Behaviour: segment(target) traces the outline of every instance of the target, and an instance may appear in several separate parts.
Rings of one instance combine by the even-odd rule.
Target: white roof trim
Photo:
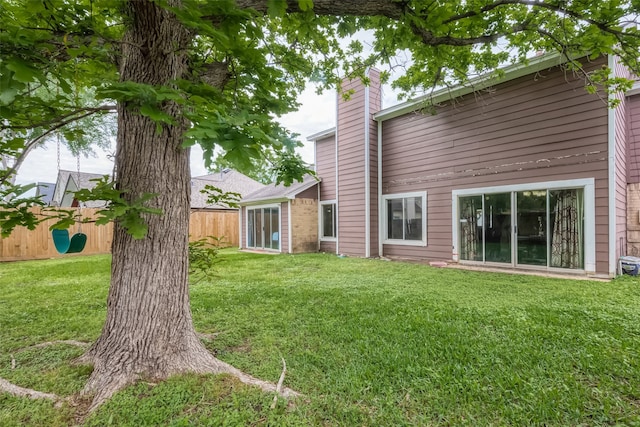
[[[308,142],[309,141],[316,141],[316,140],[335,135],[336,129],[334,126],[333,128],[327,129],[323,131],[319,132],[316,133],[307,137]]]
[[[322,181],[319,179],[314,179],[305,184],[298,188],[294,191],[286,193],[284,195],[272,197],[268,197],[261,199],[251,199],[246,202],[239,202],[238,205],[241,206],[248,206],[258,204],[263,204],[269,202],[277,203],[295,199],[295,196],[311,188],[315,185],[319,184]]]
[[[374,120],[381,121],[387,120],[393,118],[418,110],[427,103],[436,104],[463,96],[464,95],[492,86],[498,83],[502,83],[564,63],[566,59],[558,53],[551,53],[535,57],[528,60],[527,63],[519,63],[508,66],[502,69],[504,74],[500,77],[485,75],[470,79],[466,84],[451,88],[443,88],[435,91],[431,94],[422,96],[382,110],[373,115]]]
[[[635,81],[631,89],[625,93],[626,97],[640,94],[640,81]]]

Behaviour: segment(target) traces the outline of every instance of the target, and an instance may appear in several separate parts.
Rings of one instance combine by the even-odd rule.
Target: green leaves
[[[278,160],[273,168],[275,176],[275,181],[276,185],[282,183],[286,186],[290,186],[295,181],[303,182],[302,181],[305,175],[309,174],[317,178],[315,172],[305,164],[300,155],[291,150],[285,150],[279,154]]]
[[[236,192],[225,192],[221,189],[212,185],[205,185],[204,189],[200,191],[203,194],[207,195],[206,203],[213,205],[219,205],[231,208],[239,208],[238,202],[239,203],[241,199],[241,194]]]
[[[93,189],[82,189],[74,193],[76,200],[83,202],[99,200],[108,202],[107,208],[97,212],[98,217],[95,224],[103,225],[113,221],[117,223],[125,229],[135,239],[141,239],[145,237],[148,231],[148,227],[146,222],[143,217],[148,214],[159,215],[163,213],[161,209],[152,208],[145,206],[149,201],[157,196],[157,194],[144,194],[136,199],[129,201],[124,197],[127,192],[117,189],[114,182],[107,176],[102,178],[95,180],[96,184]],[[51,228],[60,228],[57,223]]]
[[[4,237],[8,237],[15,228],[19,226],[27,227],[29,230],[33,230],[44,218],[38,217],[30,208],[34,206],[43,206],[44,204],[40,199],[40,197],[30,196],[26,194],[35,187],[35,184],[23,185],[6,184],[0,187],[0,236]]]

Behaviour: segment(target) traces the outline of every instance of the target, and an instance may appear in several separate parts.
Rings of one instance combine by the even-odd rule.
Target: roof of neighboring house
[[[202,176],[192,178],[191,208],[228,209],[229,207],[225,205],[211,204],[207,204],[207,195],[200,192],[205,188],[205,185],[210,185],[218,188],[225,192],[232,192],[239,193],[243,197],[259,190],[266,186],[241,173],[231,169],[224,169],[223,171]]]
[[[56,184],[54,183],[38,182],[36,189],[36,197],[41,196],[41,201],[49,206],[53,198]]]
[[[96,186],[96,182],[91,180],[100,179],[106,174],[99,174],[83,172],[63,170],[59,170],[54,192],[51,204],[62,207],[70,207],[75,199],[71,193],[80,189],[91,189]],[[84,204],[85,207],[104,207],[106,203],[103,201],[89,201]]]
[[[294,199],[297,195],[319,183],[320,179],[310,175],[305,175],[302,182],[295,182],[291,185],[287,187],[282,184],[269,186],[248,195],[247,197],[243,198],[240,204],[243,205],[255,204],[259,202],[279,202]]]

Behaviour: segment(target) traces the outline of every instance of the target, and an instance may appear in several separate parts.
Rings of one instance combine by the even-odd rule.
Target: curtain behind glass
[[[583,268],[583,249],[584,245],[583,238],[584,233],[583,228],[583,189],[570,189],[568,190],[558,190],[550,191],[550,203],[553,207],[552,216],[551,220],[553,225],[551,248],[551,267],[568,268]]]

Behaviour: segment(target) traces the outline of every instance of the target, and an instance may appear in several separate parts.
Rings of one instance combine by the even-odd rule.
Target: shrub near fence
[[[86,223],[81,225],[82,232],[87,235],[87,243],[82,253],[71,255],[59,254],[55,248],[49,227],[55,223],[55,219],[50,219],[40,224],[33,230],[29,230],[23,227],[17,227],[9,237],[0,239],[0,261],[11,261],[26,260],[110,253],[113,230],[112,224],[98,226],[93,223]],[[208,236],[224,237],[224,242],[230,246],[239,246],[238,213],[234,210],[203,210],[201,211],[192,211],[190,225],[190,240],[196,240]],[[99,209],[83,208],[82,213],[82,218],[93,218]],[[78,225],[69,228],[70,236],[78,231]],[[38,215],[42,211],[39,207],[32,210]]]

